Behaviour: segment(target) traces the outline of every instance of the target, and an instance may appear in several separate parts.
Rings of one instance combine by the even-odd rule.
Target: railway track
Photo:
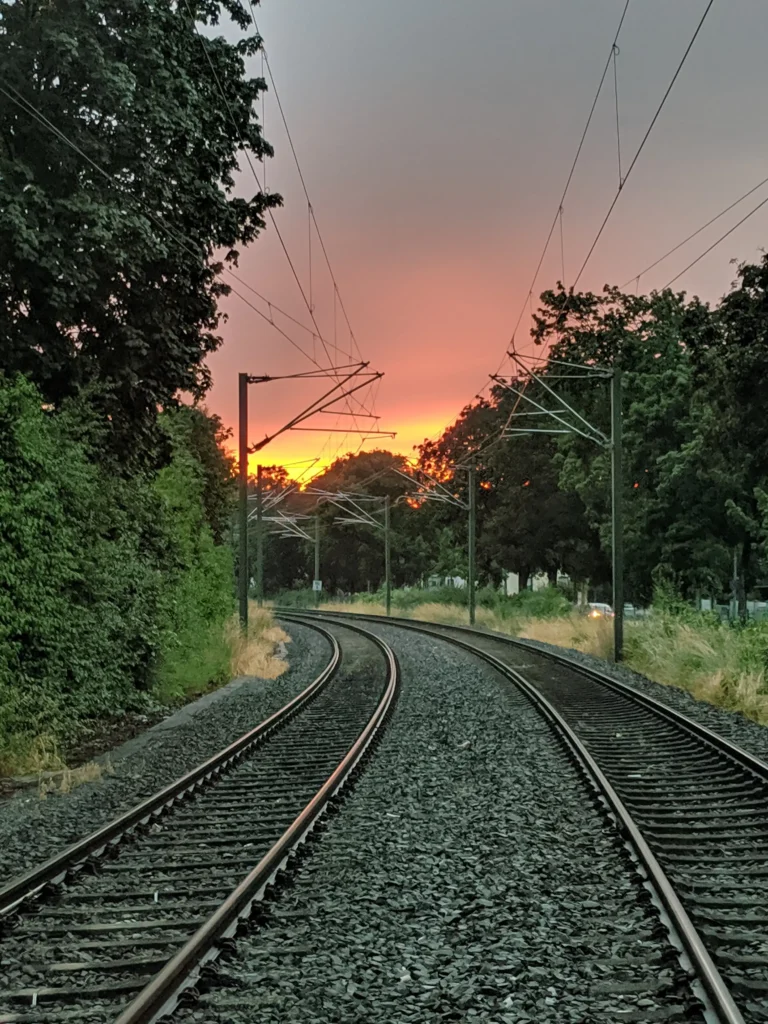
[[[645,874],[682,963],[706,1008],[707,1020],[762,1024],[768,1017],[768,765],[676,711],[562,654],[548,653],[528,642],[465,628],[357,615],[353,617],[448,640],[483,658],[522,690],[543,714],[599,792]]]
[[[0,1024],[57,1024],[63,1022],[146,1024],[174,1007],[181,993],[195,984],[205,964],[214,959],[350,777],[383,728],[399,686],[396,657],[386,643],[358,625],[311,624],[329,643],[330,661],[318,678],[287,706],[200,767],[61,854],[0,889]]]

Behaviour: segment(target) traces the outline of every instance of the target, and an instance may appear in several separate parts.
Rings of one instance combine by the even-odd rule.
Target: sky
[[[325,246],[362,357],[383,374],[375,407],[378,428],[398,434],[364,443],[412,454],[414,446],[452,422],[498,367],[522,310],[516,346],[530,349],[527,295],[620,19],[625,0],[330,0],[263,0],[255,12]],[[587,290],[626,282],[768,174],[768,63],[764,59],[768,12],[766,0],[716,0],[578,286]],[[334,293],[314,231],[310,248],[307,206],[273,92],[264,103],[265,134],[277,153],[266,165],[266,184],[285,198],[275,216],[296,276],[272,226],[241,255],[238,276],[308,329],[272,312],[287,335],[324,362],[296,277],[308,298],[310,269],[315,320],[345,362],[351,341]],[[620,140],[624,175],[690,39],[708,0],[632,0],[619,39],[617,62]],[[563,208],[563,251],[558,230],[534,287],[534,297],[563,275],[572,283],[618,187],[615,87],[610,71]],[[225,300],[224,346],[209,360],[215,384],[206,404],[231,427],[237,424],[237,374],[292,374],[313,369],[313,363],[235,294]],[[756,260],[768,236],[768,204],[674,285],[715,302],[736,277],[733,261]],[[326,381],[295,380],[250,386],[249,436],[252,443],[274,432],[326,389]],[[294,432],[280,435],[258,457],[265,463],[292,464],[291,472],[312,471],[361,444],[357,435]],[[641,290],[661,287],[768,194],[767,185],[639,281]],[[237,186],[245,196],[257,188],[246,163]],[[322,416],[307,423],[343,427],[351,418]],[[245,287],[235,285],[266,316],[270,307]],[[248,68],[261,74],[259,57]]]

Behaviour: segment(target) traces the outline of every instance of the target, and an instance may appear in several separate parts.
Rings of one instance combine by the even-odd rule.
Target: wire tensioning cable
[[[618,174],[619,190],[623,185],[621,157],[620,123],[619,108],[618,85],[617,57],[620,52],[618,46],[614,43],[613,53],[614,88],[615,98],[616,133],[617,143],[618,169]]]

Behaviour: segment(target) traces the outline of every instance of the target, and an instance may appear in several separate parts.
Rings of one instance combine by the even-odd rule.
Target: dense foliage
[[[40,738],[73,740],[91,720],[199,689],[226,673],[228,653],[222,625],[232,612],[232,570],[229,545],[233,469],[221,446],[226,438],[220,421],[183,402],[200,400],[211,382],[204,359],[220,345],[218,300],[229,291],[222,274],[264,227],[264,215],[280,198],[269,194],[234,195],[235,179],[245,149],[255,161],[271,155],[255,111],[264,82],[245,75],[245,60],[261,46],[240,0],[44,0],[0,0],[0,461],[0,762],[17,767]],[[211,30],[224,17],[242,30],[237,42]]]
[[[74,737],[85,721],[147,705],[152,696],[179,694],[202,678],[197,656],[208,648],[207,638],[220,631],[232,608],[231,565],[227,548],[214,543],[213,524],[205,517],[206,468],[202,459],[221,426],[200,411],[188,408],[164,415],[160,422],[173,452],[171,463],[158,475],[140,474],[127,479],[102,460],[102,427],[91,406],[83,399],[66,403],[59,413],[44,409],[35,386],[21,376],[0,380],[0,739],[5,755],[41,735]],[[228,468],[222,454],[221,480]]]
[[[99,400],[113,427],[106,439],[125,463],[156,459],[162,436],[154,428],[157,412],[184,391],[199,397],[210,383],[204,357],[219,346],[217,298],[229,290],[220,273],[224,265],[237,263],[237,247],[257,237],[266,209],[280,200],[259,192],[247,200],[231,194],[240,151],[247,146],[257,160],[271,152],[262,135],[253,104],[265,83],[244,76],[244,59],[258,50],[261,41],[253,35],[234,43],[197,34],[194,21],[214,25],[225,12],[243,29],[250,22],[239,0],[190,0],[190,4],[159,0],[53,0],[0,0],[0,58],[5,92],[0,92],[0,325],[3,370],[25,373],[57,405],[96,379],[100,383]]]
[[[768,433],[760,411],[768,405],[768,256],[758,263],[741,266],[731,291],[714,307],[680,293],[627,294],[608,286],[601,294],[549,291],[542,294],[532,337],[548,354],[538,375],[584,419],[610,436],[610,399],[607,379],[564,376],[561,363],[623,370],[624,492],[627,600],[644,605],[661,583],[690,599],[698,595],[727,601],[732,593],[735,557],[739,602],[763,594],[768,536]],[[467,464],[475,465],[478,479],[478,574],[481,583],[499,585],[507,571],[518,573],[523,587],[534,573],[547,574],[552,583],[563,572],[599,599],[610,599],[611,504],[609,451],[578,435],[504,434],[504,426],[532,424],[516,415],[533,407],[500,386],[490,396],[467,407],[439,438],[420,446],[418,465],[460,499],[467,501]],[[371,471],[391,463],[409,472],[399,457],[380,452],[339,460],[321,479],[320,486],[393,496],[393,583],[413,585],[435,576],[466,576],[467,515],[452,504],[401,500],[409,486],[398,476],[371,477]],[[340,512],[325,509],[323,516],[323,575],[332,590],[377,590],[382,578],[381,538],[372,531],[339,523]],[[280,541],[292,557],[274,566],[269,580],[274,588],[307,585],[311,563],[309,544]],[[557,403],[540,384],[529,384],[526,394],[550,409]],[[305,497],[295,508],[310,508]]]

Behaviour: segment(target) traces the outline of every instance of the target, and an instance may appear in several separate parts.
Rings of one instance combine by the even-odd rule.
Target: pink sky
[[[371,2],[266,0],[256,12],[323,236],[364,358],[385,374],[376,403],[382,429],[397,431],[397,439],[379,444],[405,452],[455,419],[499,364],[528,288],[623,7],[620,1],[480,0],[472,6],[453,0]],[[768,108],[764,103],[768,72],[761,50],[768,33],[768,6],[760,0],[737,0],[731,5],[715,5],[580,284],[589,289],[626,281],[767,174]],[[620,40],[619,93],[624,172],[706,5],[700,0],[646,0],[631,6]],[[225,345],[210,361],[215,383],[208,403],[229,425],[236,425],[237,373],[296,373],[312,365],[245,304],[233,295],[226,302]],[[616,190],[617,175],[613,79],[600,102],[564,211],[566,279],[572,279]],[[266,99],[266,133],[277,153],[266,169],[268,184],[286,198],[276,218],[306,293],[309,279],[306,206],[273,97]],[[239,275],[306,325],[311,321],[272,226],[242,257]],[[729,259],[755,260],[766,237],[768,212],[761,211],[676,285],[715,300],[735,276]],[[320,392],[317,383],[251,387],[250,433],[253,441],[275,430]],[[277,439],[261,455],[264,462],[285,462],[357,448],[354,437],[297,432]],[[642,287],[660,287],[766,194],[767,187],[651,274]],[[333,291],[315,240],[312,268],[316,317],[326,338],[333,339]],[[552,286],[562,272],[558,235],[534,290]],[[312,349],[311,335],[286,324],[293,339]],[[244,173],[240,188],[249,194],[256,186]]]

